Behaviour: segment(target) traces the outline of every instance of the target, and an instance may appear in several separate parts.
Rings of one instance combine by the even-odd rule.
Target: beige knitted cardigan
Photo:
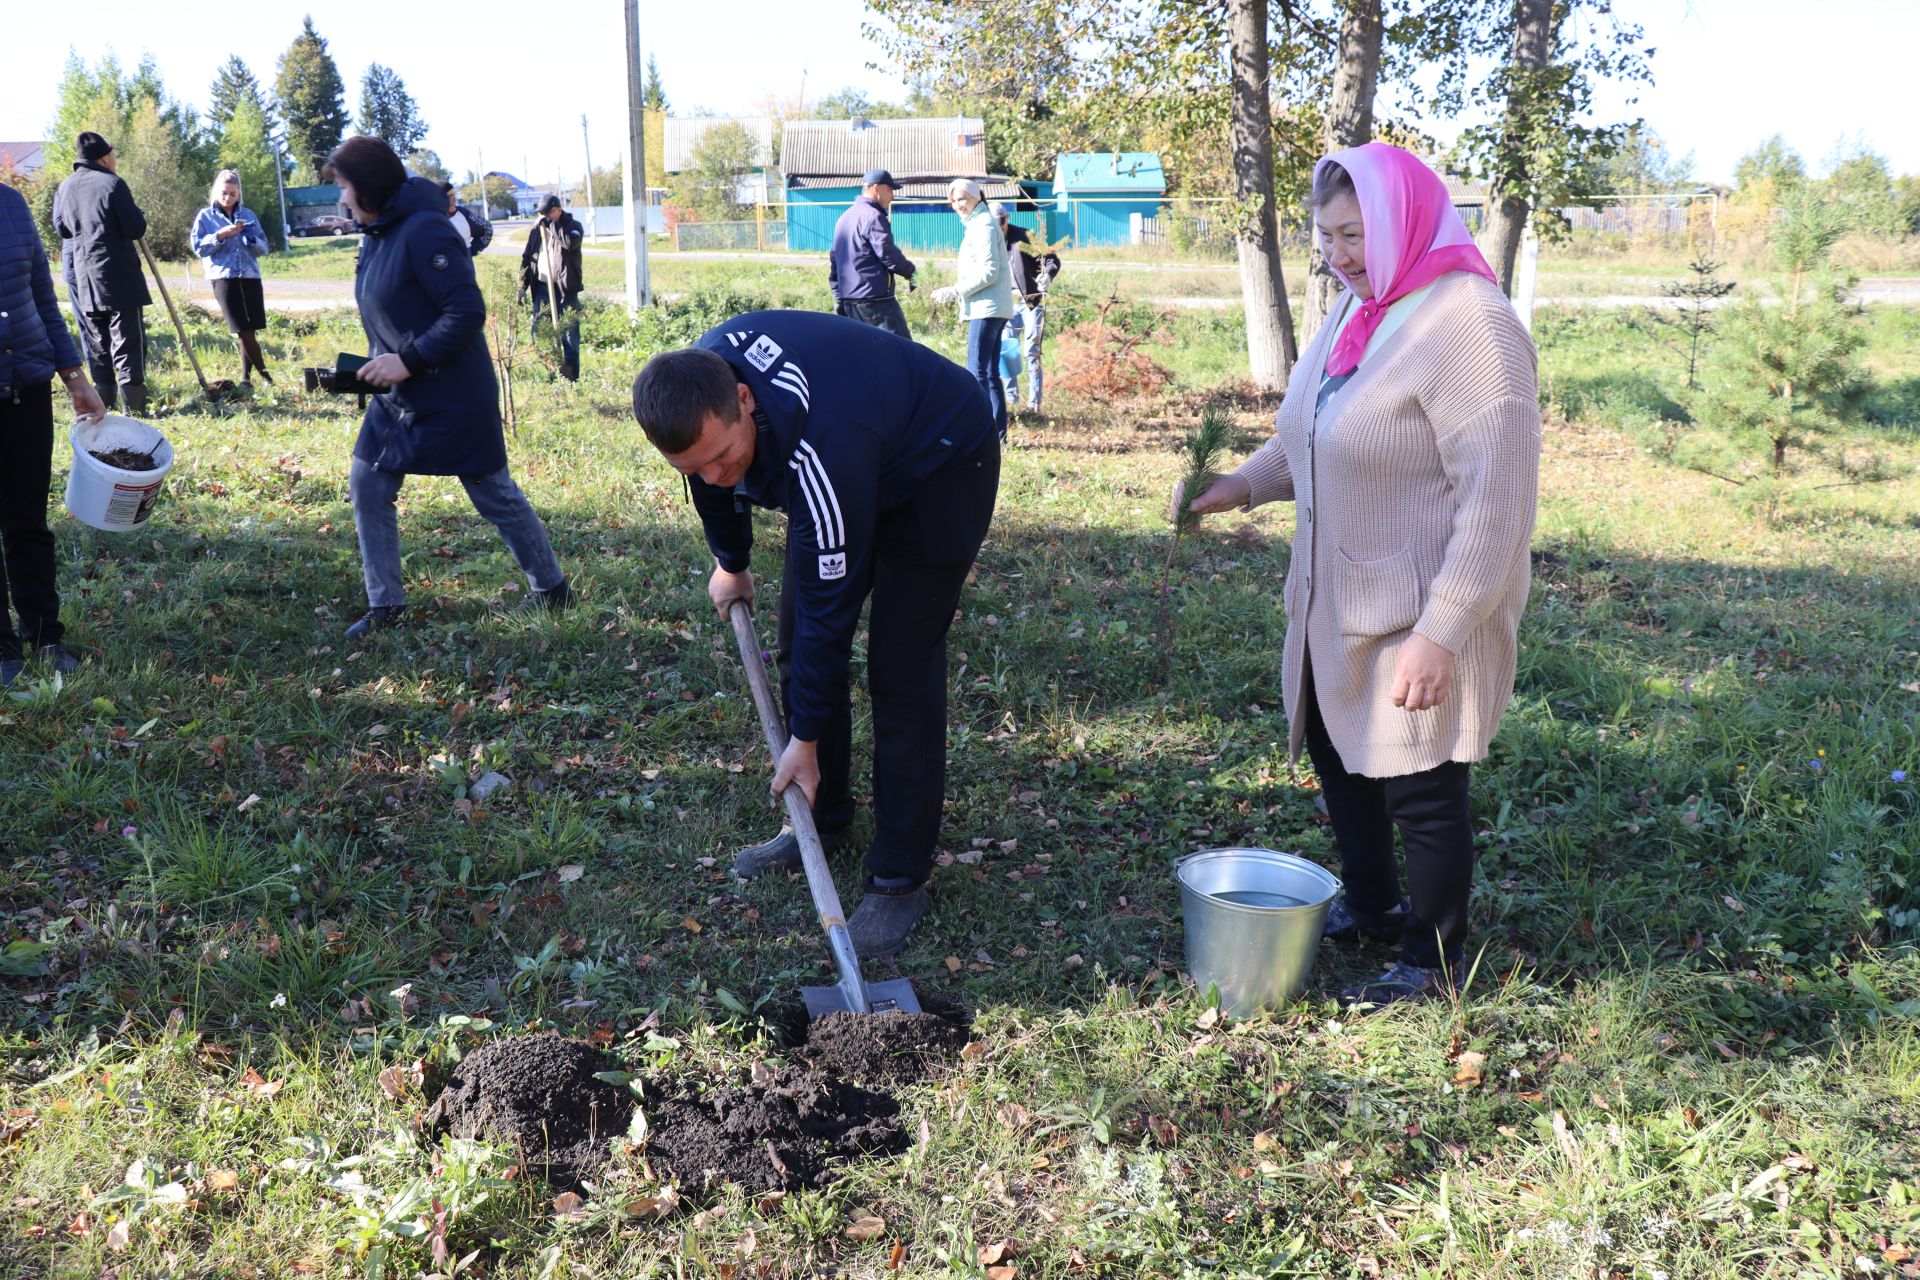
[[[1484,277],[1455,271],[1440,278],[1432,293],[1327,402],[1316,431],[1314,405],[1335,323],[1330,318],[1295,368],[1270,441],[1237,468],[1252,489],[1249,507],[1287,498],[1296,502],[1296,534],[1283,598],[1288,620],[1282,685],[1290,726],[1290,755],[1297,760],[1303,741],[1302,674],[1310,649],[1316,696],[1328,733],[1347,771],[1387,778],[1484,757],[1513,690],[1518,622],[1528,597],[1540,438],[1534,347],[1503,294]],[[1390,702],[1397,651],[1416,632],[1456,654],[1455,678],[1446,700],[1436,708],[1411,713]]]

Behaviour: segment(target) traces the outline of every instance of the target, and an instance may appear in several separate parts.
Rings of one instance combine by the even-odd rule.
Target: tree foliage
[[[219,70],[210,88],[210,104],[206,115],[214,137],[222,136],[236,109],[243,103],[250,103],[259,111],[263,119],[271,118],[267,101],[256,78],[243,59],[236,54],[229,57]]]
[[[343,138],[350,122],[345,102],[345,86],[325,39],[318,34],[310,15],[303,19],[302,29],[279,59],[275,90],[286,124],[290,151],[299,168],[299,175],[305,183],[318,183],[326,157]]]
[[[420,116],[417,104],[397,72],[377,62],[370,64],[362,79],[358,124],[360,133],[383,138],[398,155],[405,157],[413,152],[428,132],[428,126]]]
[[[750,209],[739,200],[739,181],[755,169],[758,147],[752,135],[737,123],[730,122],[707,129],[693,149],[690,168],[672,177],[672,202],[695,221],[735,220],[748,216]]]
[[[1706,426],[1679,451],[1680,460],[1697,469],[1753,489],[1771,518],[1788,492],[1784,486],[1809,458],[1821,459],[1853,481],[1876,478],[1877,461],[1852,457],[1836,448],[1835,431],[1855,408],[1866,383],[1856,355],[1866,340],[1860,310],[1847,299],[1853,282],[1829,270],[1830,251],[1846,228],[1843,215],[1804,182],[1781,211],[1773,240],[1776,260],[1786,275],[1777,285],[1779,305],[1767,305],[1753,293],[1724,316],[1708,367]]]
[[[650,111],[667,112],[670,108],[660,76],[655,55],[649,52],[642,94],[643,109]]]
[[[118,155],[119,171],[149,219],[148,243],[157,256],[183,257],[192,218],[204,200],[215,167],[214,146],[202,129],[198,111],[168,95],[156,60],[148,55],[130,75],[111,54],[91,66],[71,53],[64,73],[47,146],[47,161],[31,199],[45,245],[57,246],[51,215],[56,185],[70,174],[78,132],[91,129],[109,140]]]

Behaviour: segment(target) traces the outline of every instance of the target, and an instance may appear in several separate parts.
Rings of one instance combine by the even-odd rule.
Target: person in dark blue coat
[[[74,671],[80,663],[65,648],[56,583],[54,539],[46,521],[54,433],[51,380],[57,375],[64,385],[75,414],[97,421],[106,412],[101,398],[87,378],[57,302],[46,254],[26,200],[12,187],[0,183],[0,553],[0,688],[13,685],[30,654],[61,671]],[[19,632],[12,625],[13,613],[19,614]]]
[[[572,601],[572,590],[553,553],[545,526],[509,473],[493,366],[482,333],[486,309],[467,250],[445,215],[445,196],[433,181],[408,175],[399,157],[378,137],[359,136],[342,143],[327,159],[327,176],[341,187],[342,201],[364,233],[356,269],[355,295],[372,357],[357,373],[361,380],[383,392],[370,399],[354,450],[349,490],[360,544],[369,609],[346,630],[350,640],[399,620],[405,604],[395,500],[407,474],[457,475],[476,509],[498,529],[528,580],[532,604],[558,611]]]
[[[633,411],[651,441],[685,477],[716,562],[708,594],[724,617],[735,601],[753,602],[751,506],[774,508],[788,513],[787,558],[780,585],[778,653],[789,739],[772,781],[776,796],[797,781],[811,803],[824,843],[840,844],[853,818],[849,658],[862,607],[870,600],[867,661],[874,741],[873,784],[875,837],[866,854],[866,893],[847,925],[861,954],[893,955],[929,908],[927,889],[944,797],[947,668],[946,637],[964,583],[992,519],[1000,464],[1000,437],[984,393],[968,372],[925,347],[850,319],[802,311],[759,311],[732,318],[686,349],[655,355],[634,382]],[[734,871],[744,877],[801,864],[791,832],[741,854]]]

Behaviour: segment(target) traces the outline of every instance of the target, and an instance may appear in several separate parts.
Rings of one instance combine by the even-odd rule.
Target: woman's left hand
[[[384,389],[394,386],[410,377],[410,371],[400,357],[393,353],[386,353],[375,357],[357,371],[358,378],[370,385]]]
[[[1449,695],[1455,668],[1455,654],[1417,633],[1409,636],[1399,649],[1391,695],[1393,704],[1408,711],[1421,711],[1441,705]]]

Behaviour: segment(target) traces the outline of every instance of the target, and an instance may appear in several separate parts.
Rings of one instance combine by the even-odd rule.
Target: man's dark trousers
[[[568,381],[577,381],[579,372],[580,315],[582,310],[578,293],[571,296],[560,294],[558,300],[559,320],[561,324],[561,373]],[[531,333],[534,340],[539,342],[541,322],[547,310],[549,299],[544,282],[537,282],[530,291],[532,320]]]
[[[16,659],[41,646],[57,643],[64,637],[55,582],[55,541],[47,523],[53,437],[51,384],[11,389],[0,398],[0,495],[0,546],[5,550],[0,573],[0,658]],[[8,598],[21,623],[19,634],[13,630]]]
[[[912,335],[902,308],[895,297],[864,299],[844,299],[838,301],[837,313],[910,340]]]
[[[868,626],[867,667],[873,730],[873,803],[875,835],[864,860],[872,876],[924,882],[929,876],[944,801],[947,693],[947,635],[964,584],[992,518],[1001,460],[997,439],[924,479],[909,502],[878,515],[874,534]],[[851,790],[851,709],[843,704],[817,742],[821,779],[813,810],[817,826],[828,832],[851,826],[855,810]],[[796,594],[783,588],[812,566],[797,566],[790,537],[779,603],[778,657],[784,706],[791,707],[791,656]]]
[[[116,387],[145,387],[146,338],[143,307],[119,310],[78,313],[77,317],[93,381],[107,408],[116,408]],[[144,404],[129,401],[128,408],[135,412],[144,411]],[[143,399],[143,390],[134,397]]]

